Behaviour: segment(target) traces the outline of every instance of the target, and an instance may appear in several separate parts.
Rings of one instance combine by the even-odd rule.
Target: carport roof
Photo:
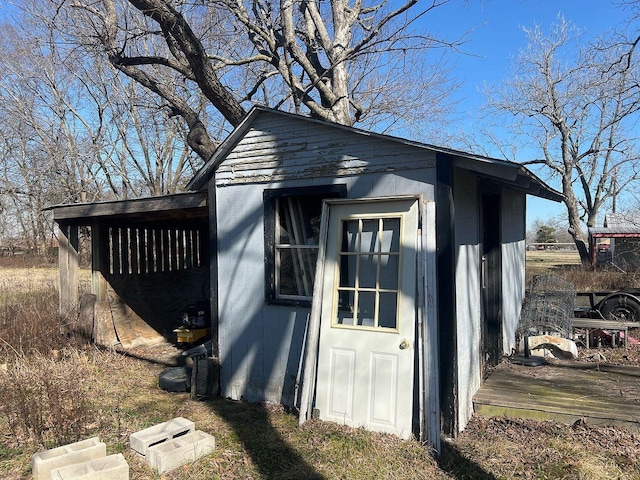
[[[52,210],[56,223],[69,222],[80,225],[89,225],[95,220],[101,219],[134,221],[139,222],[151,222],[173,220],[207,219],[208,215],[207,192],[191,192],[187,193],[145,198],[59,205],[51,206],[46,210]]]

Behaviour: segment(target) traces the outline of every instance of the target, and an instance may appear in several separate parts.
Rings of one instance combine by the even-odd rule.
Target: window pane
[[[345,325],[353,325],[353,317],[354,295],[354,291],[339,291],[339,299],[338,314],[337,323]]]
[[[359,288],[376,288],[377,278],[377,260],[378,256],[374,255],[359,255]]]
[[[376,292],[367,292],[359,291],[358,300],[358,305],[357,324],[363,326],[367,326],[371,327],[375,326],[375,306]]]
[[[400,223],[400,218],[390,218],[388,219],[383,219],[383,226],[381,252],[399,252]]]
[[[342,252],[352,252],[356,251],[358,238],[358,234],[359,222],[356,220],[352,220],[348,221],[343,221],[342,226]]]
[[[279,216],[276,242],[279,244],[292,244],[289,233],[290,225],[286,222],[285,217],[281,214]]]
[[[321,213],[322,198],[315,196],[302,196],[298,197],[282,197],[277,199],[277,207],[279,232],[276,241],[280,244],[307,245],[318,245]]]
[[[378,327],[397,328],[397,292],[381,292],[379,299],[379,312]]]
[[[287,249],[277,251],[279,267],[279,293],[285,295],[297,295],[299,290],[299,289],[296,283],[296,277],[293,268],[293,258],[291,250]]]
[[[380,255],[380,289],[394,290],[398,289],[399,261],[399,255]]]
[[[362,229],[361,242],[359,252],[376,252],[377,250],[378,233],[379,229],[379,223],[377,219],[375,220],[362,220]]]
[[[317,248],[282,248],[277,250],[279,269],[279,294],[283,295],[312,296],[316,262],[317,258]]]
[[[355,281],[356,267],[357,257],[352,255],[340,255],[340,281],[339,286],[344,287],[355,288]]]

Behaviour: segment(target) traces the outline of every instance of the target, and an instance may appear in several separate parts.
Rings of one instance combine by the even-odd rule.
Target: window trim
[[[289,197],[317,196],[322,195],[327,199],[347,198],[347,184],[329,184],[312,186],[265,189],[263,193],[264,215],[264,250],[265,272],[265,300],[267,304],[310,307],[312,299],[302,297],[298,299],[288,294],[285,298],[277,296],[276,289],[276,230],[276,204],[278,198]]]

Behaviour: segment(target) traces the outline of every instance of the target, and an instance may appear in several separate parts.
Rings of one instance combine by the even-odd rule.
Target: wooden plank
[[[206,208],[206,192],[198,192],[196,193],[180,194],[149,198],[126,200],[99,202],[87,204],[79,204],[63,205],[51,207],[54,213],[54,220],[89,218],[93,218],[101,216],[143,214],[149,215],[155,213],[173,210]]]
[[[144,274],[148,272],[147,258],[148,258],[147,253],[148,241],[147,236],[148,230],[145,228],[136,228],[139,241],[139,256],[138,260],[139,264],[139,268],[138,273]]]
[[[59,249],[58,253],[59,269],[59,304],[60,314],[64,315],[77,309],[78,303],[78,286],[79,254],[78,249],[79,243],[78,226],[70,224],[60,224],[59,229]]]
[[[640,395],[640,367],[601,365],[591,363],[570,361],[555,361],[550,365],[539,367],[529,367],[510,364],[500,365],[487,380],[474,399],[474,407],[477,413],[489,416],[496,415],[505,415],[515,418],[551,419],[569,422],[584,418],[591,423],[614,425],[637,426],[640,415],[640,405],[635,401]]]
[[[194,250],[193,245],[195,233],[196,231],[192,228],[185,230],[185,254],[184,252],[185,258],[185,268],[189,269],[195,265],[194,258]]]
[[[231,183],[244,183],[327,176],[340,176],[374,172],[382,172],[411,169],[431,168],[435,167],[436,152],[366,134],[356,135],[350,132],[311,122],[302,122],[298,119],[286,118],[273,118],[274,122],[266,122],[262,119],[258,118],[255,124],[233,148],[216,171],[216,182],[220,185]]]
[[[199,241],[201,250],[200,257],[200,264],[205,266],[205,260],[208,261],[209,271],[209,294],[211,321],[211,330],[212,356],[219,359],[220,355],[219,334],[220,336],[219,321],[219,295],[218,284],[219,280],[218,249],[218,217],[215,178],[209,185],[207,191],[208,197],[209,219],[208,231],[202,230],[199,234]],[[216,374],[216,378],[220,379],[220,372],[218,367]],[[219,361],[215,364],[219,367]]]
[[[572,323],[575,328],[594,328],[614,330],[633,328],[640,328],[640,322],[632,322],[616,321],[588,318],[581,318],[577,317],[573,318]]]
[[[108,228],[104,227],[95,221],[91,226],[91,245],[92,291],[96,296],[97,303],[106,300],[106,295],[107,285],[105,277],[105,273],[109,273],[109,243]]]

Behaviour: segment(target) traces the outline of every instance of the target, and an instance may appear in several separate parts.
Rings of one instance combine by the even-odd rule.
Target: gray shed
[[[527,193],[560,202],[561,196],[519,164],[456,151],[263,108],[254,108],[186,187],[191,193],[179,198],[182,215],[167,217],[167,224],[178,229],[174,237],[167,228],[168,266],[175,253],[179,265],[188,244],[190,253],[197,249],[191,239],[200,238],[198,259],[209,262],[206,294],[211,302],[213,351],[219,359],[221,395],[229,398],[280,403],[300,407],[302,421],[313,414],[323,419],[395,434],[405,438],[414,432],[437,447],[441,431],[452,436],[464,428],[473,411],[472,399],[487,370],[515,348],[515,335],[525,290],[525,210]],[[127,218],[125,201],[119,204],[120,217],[93,217],[90,206],[54,206],[54,217],[65,229],[86,223],[104,233],[105,223],[123,221],[137,233],[145,214]],[[115,263],[104,251],[115,252],[102,241],[102,257],[94,255],[94,271]],[[150,272],[126,266],[117,277],[146,277]],[[67,270],[75,249],[61,249],[61,272]],[[136,261],[145,256],[141,247],[148,236],[135,234]],[[167,298],[176,294],[168,282],[155,282],[156,288],[164,286]],[[195,288],[185,262],[181,281]],[[121,250],[129,243],[130,235],[115,242]],[[208,225],[203,222],[203,200],[208,211]],[[62,296],[71,300],[73,291]]]

